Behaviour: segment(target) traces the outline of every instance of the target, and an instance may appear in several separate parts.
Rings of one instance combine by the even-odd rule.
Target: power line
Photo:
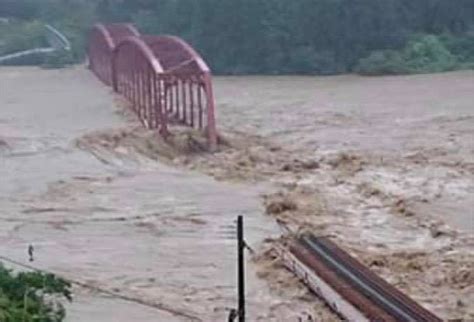
[[[76,280],[73,280],[69,278],[65,278],[59,274],[44,269],[40,269],[28,264],[25,264],[10,258],[0,255],[0,260],[33,271],[44,274],[52,274],[74,285],[87,289],[115,298],[134,303],[151,308],[167,312],[173,315],[189,319],[191,321],[201,322],[203,320],[195,316],[190,313],[183,312],[176,309],[170,307],[162,303],[157,303],[134,297],[96,286],[91,285],[87,283]]]

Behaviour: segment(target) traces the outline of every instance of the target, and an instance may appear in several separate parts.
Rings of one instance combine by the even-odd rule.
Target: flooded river
[[[35,267],[46,269],[75,280],[152,304],[153,308],[77,288],[75,302],[69,308],[68,321],[223,321],[236,302],[235,254],[235,216],[245,214],[247,240],[257,254],[249,256],[248,304],[251,321],[295,321],[308,314],[325,321],[338,320],[279,265],[270,250],[281,233],[281,224],[295,230],[308,229],[330,235],[384,277],[445,318],[474,318],[474,284],[473,215],[474,203],[474,71],[402,77],[366,78],[351,76],[323,77],[220,77],[215,79],[220,132],[231,143],[216,154],[192,154],[160,155],[160,147],[143,151],[147,137],[125,113],[113,94],[82,67],[57,71],[22,68],[0,68],[0,255],[27,263],[27,245],[35,245]],[[287,202],[295,206],[281,208]]]

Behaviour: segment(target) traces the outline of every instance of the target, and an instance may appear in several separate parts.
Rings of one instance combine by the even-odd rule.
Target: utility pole
[[[239,215],[237,219],[237,228],[238,250],[238,322],[245,322],[245,262],[244,254],[245,246],[244,233],[243,220],[243,216]]]

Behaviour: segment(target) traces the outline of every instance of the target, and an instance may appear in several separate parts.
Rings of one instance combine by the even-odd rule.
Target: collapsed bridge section
[[[316,236],[312,234],[306,234],[292,240],[288,246],[279,248],[280,254],[287,268],[300,278],[336,312],[347,321],[420,322],[443,322],[440,318],[421,306],[412,299],[381,278],[338,246],[327,237]]]
[[[174,36],[164,36],[142,35],[131,24],[112,24],[108,25],[96,24],[93,29],[90,36],[88,49],[89,67],[103,83],[111,87],[129,101],[134,111],[144,126],[150,129],[157,129],[165,138],[169,133],[169,124],[175,124],[182,125],[205,131],[210,149],[215,149],[217,144],[217,136],[215,120],[215,106],[210,69],[200,55],[188,44],[183,40]]]

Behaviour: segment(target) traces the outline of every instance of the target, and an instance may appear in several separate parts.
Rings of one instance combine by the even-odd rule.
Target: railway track
[[[309,234],[295,239],[286,249],[279,249],[287,267],[303,280],[310,288],[322,298],[337,312],[345,319],[349,321],[385,321],[390,322],[394,321],[409,322],[437,322],[442,320],[388,283],[348,254],[326,237],[319,237]]]

